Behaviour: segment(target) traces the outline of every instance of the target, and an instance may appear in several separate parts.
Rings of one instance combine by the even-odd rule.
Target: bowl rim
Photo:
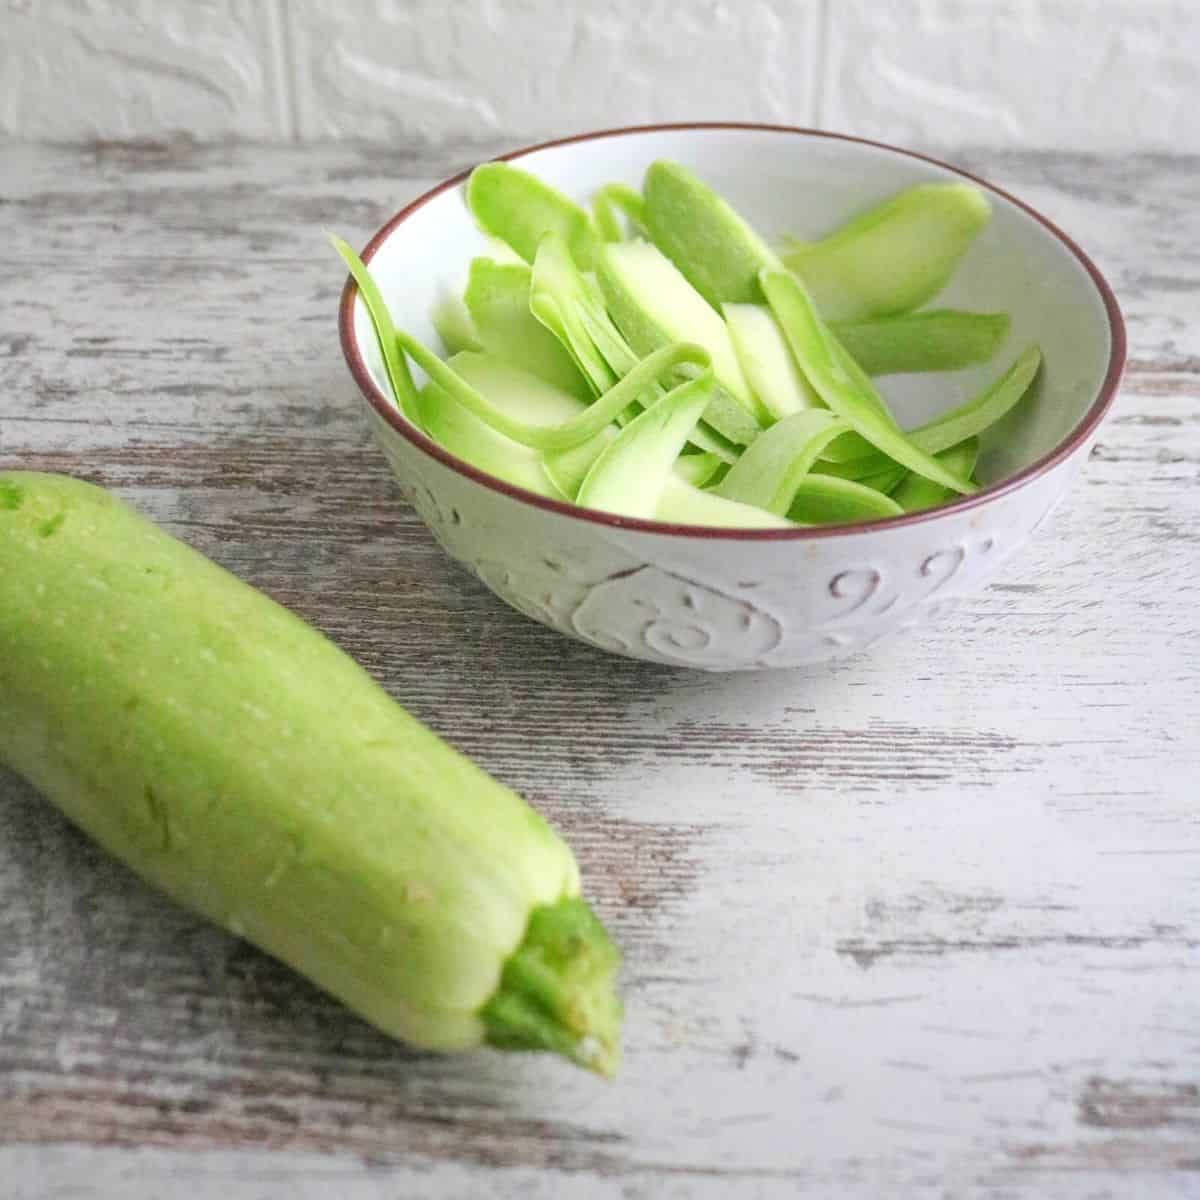
[[[703,121],[642,124],[585,132],[537,143],[483,161],[514,161],[543,150],[590,141],[651,133],[701,131],[753,131],[851,142],[926,162],[968,180],[1019,208],[1054,236],[1082,265],[1102,299],[1109,326],[1110,350],[1107,369],[1096,396],[1081,419],[1053,449],[1009,478],[931,509],[860,522],[807,526],[790,529],[743,529],[682,524],[622,516],[545,497],[490,475],[450,453],[408,421],[378,387],[363,361],[353,329],[354,302],[358,288],[348,275],[339,304],[339,335],[343,355],[360,392],[382,419],[413,446],[465,478],[526,505],[590,524],[667,536],[726,541],[802,541],[905,528],[963,514],[1031,484],[1076,453],[1093,436],[1113,403],[1125,366],[1127,350],[1126,331],[1120,307],[1110,285],[1088,255],[1064,231],[1030,205],[983,178],[935,157],[877,140],[808,127],[753,122]],[[473,165],[434,186],[400,209],[371,237],[360,256],[368,264],[376,251],[404,221],[435,198],[467,181]]]

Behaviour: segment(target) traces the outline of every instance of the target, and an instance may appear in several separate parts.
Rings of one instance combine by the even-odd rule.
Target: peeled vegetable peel
[[[388,308],[378,287],[370,273],[349,245],[337,235],[330,235],[331,244],[348,267],[362,297],[373,327],[396,405],[411,422],[418,423],[416,389],[403,354],[397,345],[395,331]]]
[[[761,237],[725,200],[681,164],[659,160],[647,169],[644,180],[645,224],[655,245],[669,258],[697,292],[716,310],[726,303],[763,303],[758,274],[765,269],[783,269],[780,260]]]
[[[822,400],[865,440],[903,466],[952,490],[964,494],[976,490],[975,485],[953,473],[914,444],[898,426],[867,379],[853,365],[817,313],[803,285],[794,276],[780,272],[764,272],[762,286],[802,369]]]
[[[811,469],[825,446],[849,427],[847,423],[825,409],[810,409],[792,415],[776,423],[753,443],[713,490],[722,497],[758,507],[780,516],[787,514],[798,486]]]
[[[577,502],[582,505],[622,515],[652,518],[674,464],[706,407],[714,385],[711,371],[707,370],[697,378],[678,385],[622,429],[596,460],[580,487]]]
[[[503,162],[482,164],[472,172],[466,188],[467,205],[482,229],[505,242],[526,262],[532,263],[541,239],[550,231],[562,236],[580,269],[591,270],[601,241],[589,214],[560,192],[530,173]]]
[[[590,399],[592,392],[589,384],[557,337],[535,318],[530,309],[533,271],[526,263],[502,263],[490,258],[477,258],[472,261],[463,300],[479,345],[458,347],[464,349],[480,349],[507,360],[583,399]]]
[[[990,361],[1007,337],[1011,322],[1005,313],[980,313],[946,309],[925,311],[853,322],[836,322],[830,326],[849,353],[868,375],[952,371]]]
[[[971,399],[911,432],[902,429],[871,376],[954,371],[991,360],[1011,332],[1008,314],[947,308],[913,311],[938,293],[991,215],[983,191],[961,182],[918,184],[883,201],[816,241],[776,250],[714,189],[681,163],[657,161],[646,170],[641,193],[624,183],[607,183],[590,196],[591,211],[512,163],[487,163],[474,171],[465,191],[468,207],[487,235],[487,252],[474,260],[461,303],[440,303],[434,319],[446,346],[462,348],[446,363],[405,330],[393,330],[378,289],[344,242],[337,245],[361,287],[400,411],[465,460],[530,491],[623,515],[729,527],[770,528],[887,518],[909,507],[973,493],[979,486],[961,453],[942,453],[993,428],[1028,391],[1041,359],[1036,346],[1025,349],[1006,372]],[[409,363],[430,380],[416,403]],[[571,403],[541,404],[552,393]],[[706,396],[699,419],[691,410]]]
[[[945,285],[968,248],[990,217],[990,204],[981,190],[962,183],[915,185],[864,212],[816,243],[794,243],[782,253],[783,264],[801,278],[826,320],[858,320],[911,311],[935,296]]]
[[[788,517],[798,522],[808,524],[850,523],[860,521],[876,520],[898,515],[905,510],[884,492],[863,483],[820,474],[808,474],[797,486],[788,510]]]
[[[729,330],[740,364],[754,394],[775,420],[780,419],[794,412],[821,406],[822,402],[801,370],[773,313],[766,305],[726,303],[721,310]]]
[[[623,213],[634,233],[643,231],[646,223],[644,199],[640,193],[624,184],[613,183],[599,189],[593,199],[593,212],[597,228],[605,241],[620,241],[626,238],[618,212]]]
[[[905,512],[921,511],[942,504],[952,496],[952,492],[932,480],[909,474],[894,491],[893,498]],[[936,457],[950,470],[958,474],[969,477],[974,471],[979,451],[978,438],[972,438],[939,453]]]
[[[771,418],[754,396],[741,369],[727,329],[720,316],[696,293],[667,257],[649,242],[607,244],[600,256],[598,278],[610,311],[630,346],[641,355],[675,341],[688,341],[703,346],[711,358],[723,405],[706,415],[709,423],[725,436],[744,445],[751,441]]]
[[[969,438],[981,435],[1006,416],[1027,393],[1040,367],[1041,355],[1038,346],[1031,346],[1021,353],[1007,370],[973,397],[908,433],[909,440],[927,454],[937,454]],[[839,439],[826,450],[826,457],[832,457],[837,452],[837,462],[822,465],[823,470],[857,480],[886,468],[890,460],[857,435],[853,434]]]

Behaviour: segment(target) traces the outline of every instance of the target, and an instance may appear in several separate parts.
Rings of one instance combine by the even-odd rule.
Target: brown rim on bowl
[[[808,128],[745,122],[679,122],[624,127],[569,136],[520,149],[488,161],[512,161],[541,150],[586,141],[645,133],[697,130],[746,130],[833,139],[866,145],[935,165],[972,182],[1023,210],[1062,243],[1085,269],[1103,300],[1109,326],[1110,352],[1107,370],[1095,400],[1070,434],[1050,452],[1008,479],[932,509],[865,522],[780,529],[737,529],[677,524],[616,515],[541,496],[487,474],[453,455],[404,419],[391,401],[379,390],[362,360],[353,332],[353,305],[358,286],[348,277],[339,306],[339,333],[343,354],[360,391],[382,418],[413,445],[452,470],[488,488],[535,507],[578,520],[618,528],[665,535],[748,541],[802,540],[901,527],[962,512],[1017,489],[1063,462],[1092,436],[1112,404],[1125,365],[1126,335],[1120,308],[1110,286],[1087,254],[1052,222],[1024,202],[978,176],[933,157],[869,139]],[[432,188],[400,210],[371,239],[360,256],[366,263],[397,226],[435,197],[464,183],[471,167]]]

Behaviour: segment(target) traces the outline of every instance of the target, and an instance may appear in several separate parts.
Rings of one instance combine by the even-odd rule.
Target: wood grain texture
[[[1000,581],[935,625],[828,670],[713,678],[605,657],[515,615],[448,561],[398,495],[354,402],[332,325],[342,275],[321,234],[332,227],[359,241],[426,182],[477,156],[469,146],[430,162],[376,149],[205,149],[169,144],[53,150],[0,148],[0,465],[68,471],[113,487],[173,531],[325,629],[414,712],[531,799],[577,847],[589,891],[626,950],[627,1065],[610,1087],[553,1062],[483,1053],[447,1060],[400,1050],[266,957],[164,902],[94,850],[21,781],[0,772],[0,1196],[9,1197],[529,1197],[926,1197],[950,1200],[1200,1196],[1200,226],[1197,159],[965,153],[958,158],[1042,208],[1097,257],[1127,309],[1132,359],[1123,394],[1075,491]]]

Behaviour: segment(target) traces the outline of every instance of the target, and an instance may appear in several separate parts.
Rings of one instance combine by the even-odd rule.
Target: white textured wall
[[[372,138],[419,145],[444,141],[517,142],[602,126],[662,119],[733,118],[819,125],[916,144],[1014,145],[1087,149],[1180,149],[1200,153],[1200,0],[621,0],[58,0],[0,0],[0,135],[67,141],[156,137],[183,132],[198,138]]]

